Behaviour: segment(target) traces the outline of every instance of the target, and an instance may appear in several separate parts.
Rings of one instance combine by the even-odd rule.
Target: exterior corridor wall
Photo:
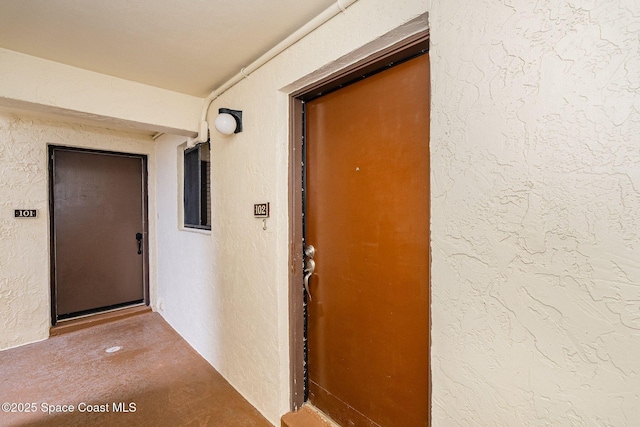
[[[435,426],[472,425],[601,425],[634,426],[640,418],[640,359],[640,263],[640,84],[640,3],[634,0],[572,1],[495,1],[429,0],[432,77],[432,320],[433,422]]]

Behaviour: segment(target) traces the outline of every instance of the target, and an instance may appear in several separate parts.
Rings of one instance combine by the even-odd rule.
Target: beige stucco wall
[[[47,148],[48,144],[71,146],[144,154],[148,155],[149,175],[149,187],[150,227],[154,225],[155,206],[155,169],[154,148],[150,136],[112,131],[100,128],[58,121],[43,120],[26,115],[0,111],[0,350],[44,339],[49,336],[50,318],[49,219],[48,169]],[[37,209],[39,215],[34,219],[14,219],[14,209],[26,209]],[[152,233],[150,242],[151,252],[151,280],[152,294],[155,293],[155,238]]]
[[[435,426],[475,425],[536,426],[600,425],[635,426],[640,418],[640,315],[640,39],[640,2],[633,0],[573,1],[496,1],[430,0],[429,5],[431,31],[432,99],[432,319],[433,421]]]

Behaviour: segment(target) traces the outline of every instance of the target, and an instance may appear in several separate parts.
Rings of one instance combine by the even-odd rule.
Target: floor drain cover
[[[107,354],[108,353],[113,353],[118,351],[122,349],[122,347],[120,346],[116,346],[106,349]]]

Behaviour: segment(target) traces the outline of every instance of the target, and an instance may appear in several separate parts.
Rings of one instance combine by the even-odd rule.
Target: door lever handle
[[[312,297],[310,291],[309,285],[309,281],[315,269],[315,262],[314,260],[309,258],[307,260],[304,272],[305,272],[304,279],[304,287],[307,294],[309,298],[309,300],[312,300]]]
[[[142,254],[142,240],[143,236],[142,233],[136,233],[136,238],[138,246],[138,250],[137,252],[138,254]]]

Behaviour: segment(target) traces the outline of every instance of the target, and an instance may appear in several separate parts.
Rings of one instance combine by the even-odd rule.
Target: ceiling
[[[198,97],[206,96],[275,45],[332,4],[334,0],[77,0],[0,0],[0,47],[69,65]]]

